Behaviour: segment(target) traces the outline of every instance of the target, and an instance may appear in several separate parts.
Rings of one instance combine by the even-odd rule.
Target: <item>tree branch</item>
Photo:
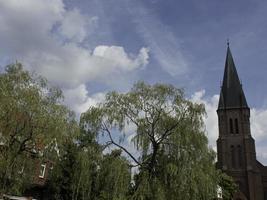
[[[107,127],[105,123],[103,123],[103,127],[104,127],[103,129],[107,132],[110,139],[110,142],[114,145],[118,147],[123,150],[126,154],[130,156],[132,159],[137,165],[137,166],[141,166],[141,164],[128,150],[114,141],[111,135],[111,133]]]

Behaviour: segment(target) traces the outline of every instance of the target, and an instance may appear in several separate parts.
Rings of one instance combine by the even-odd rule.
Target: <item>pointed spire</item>
[[[233,58],[230,50],[229,43],[229,39],[227,42],[227,53],[226,58],[224,75],[223,82],[221,89],[219,102],[218,109],[237,108],[248,108],[248,107],[244,93],[237,73]]]

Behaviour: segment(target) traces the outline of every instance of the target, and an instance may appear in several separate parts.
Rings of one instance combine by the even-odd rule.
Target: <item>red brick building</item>
[[[250,130],[250,109],[247,103],[237,72],[230,49],[228,44],[223,83],[221,89],[219,103],[217,111],[219,126],[219,137],[217,141],[218,167],[232,177],[238,185],[240,191],[235,195],[234,199],[239,200],[267,200],[267,167],[262,165],[256,158],[255,143]]]

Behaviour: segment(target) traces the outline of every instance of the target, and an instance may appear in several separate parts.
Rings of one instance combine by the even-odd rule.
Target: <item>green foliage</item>
[[[101,163],[99,173],[98,186],[99,196],[97,199],[105,200],[107,199],[116,200],[123,199],[127,199],[128,192],[130,187],[131,175],[129,166],[128,161],[124,158],[121,157],[121,150],[114,150],[109,154],[105,155]]]
[[[34,169],[35,158],[40,157],[45,146],[49,144],[55,139],[60,144],[64,137],[68,135],[77,133],[78,127],[75,121],[73,113],[69,111],[66,107],[60,104],[63,97],[61,91],[57,88],[49,86],[44,78],[31,74],[23,69],[21,63],[16,63],[6,67],[6,71],[0,75],[0,139],[1,143],[0,160],[0,177],[1,185],[0,192],[16,194],[20,194],[27,185],[31,183]]]
[[[159,84],[149,85],[139,81],[130,92],[121,94],[116,92],[112,92],[108,93],[104,102],[95,107],[90,108],[86,113],[82,114],[80,121],[84,131],[90,136],[108,138],[106,145],[113,145],[122,150],[132,161],[138,167],[139,173],[136,175],[134,185],[132,189],[132,199],[211,199],[215,197],[217,185],[219,181],[218,174],[214,165],[215,154],[208,146],[207,139],[204,131],[202,118],[205,113],[203,105],[199,104],[193,103],[185,98],[182,90],[177,89],[170,85]],[[118,132],[122,133],[122,139],[125,135],[125,130],[130,124],[136,127],[135,134],[132,141],[136,149],[140,153],[137,157],[132,154],[115,139]]]
[[[116,151],[106,155],[102,154],[103,147],[96,142],[96,135],[90,135],[82,129],[80,130],[74,117],[74,114],[61,104],[63,97],[62,92],[57,88],[51,87],[44,78],[35,75],[23,70],[22,65],[18,63],[16,64],[7,66],[6,71],[0,75],[0,149],[0,183],[1,181],[0,193],[7,193],[15,195],[22,195],[25,189],[31,188],[33,183],[33,179],[36,175],[36,161],[45,160],[51,160],[53,163],[53,169],[49,176],[49,181],[46,186],[46,192],[54,199],[70,199],[74,200],[81,199],[125,199],[130,185],[130,173],[128,161],[120,155],[121,153]],[[54,151],[55,145],[55,141],[59,152]]]
[[[158,200],[177,199],[202,200],[213,199],[216,195],[216,190],[219,183],[223,187],[225,198],[231,197],[235,190],[230,179],[216,170],[214,164],[215,154],[208,146],[207,138],[204,131],[202,118],[205,113],[204,105],[193,103],[184,97],[183,91],[170,85],[159,84],[151,85],[139,82],[127,93],[109,92],[104,102],[94,107],[89,108],[87,112],[81,115],[79,128],[72,112],[61,104],[63,97],[61,90],[50,86],[45,79],[23,70],[21,63],[7,66],[5,73],[0,74],[0,143],[0,178],[1,184],[0,193],[21,194],[31,183],[36,160],[43,159],[53,160],[54,166],[46,188],[52,199],[61,200],[84,200],[88,199],[95,200]],[[134,153],[124,146],[124,140],[129,127],[134,127],[132,141],[136,152]],[[59,155],[52,151],[55,140],[60,151]],[[112,144],[114,150],[103,153]],[[134,169],[135,175],[130,172]]]
[[[127,199],[127,197],[130,185],[131,175],[129,169],[128,161],[121,157],[121,151],[115,150],[110,153],[103,156],[99,148],[100,146],[96,144],[91,144],[85,147],[77,144],[72,141],[68,141],[61,149],[63,154],[61,158],[56,164],[52,174],[51,173],[50,179],[49,190],[52,195],[53,199],[63,199],[82,200],[93,199],[91,200]]]
[[[220,175],[220,180],[219,184],[222,189],[223,199],[225,200],[229,200],[233,199],[234,194],[238,191],[238,187],[234,182],[232,178],[224,173],[221,172]]]

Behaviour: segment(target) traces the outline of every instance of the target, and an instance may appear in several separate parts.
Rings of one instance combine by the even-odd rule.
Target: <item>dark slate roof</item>
[[[223,82],[221,89],[219,102],[218,109],[237,108],[248,108],[247,102],[240,82],[234,62],[229,46],[228,46],[227,50],[227,54],[226,58],[224,75]]]

